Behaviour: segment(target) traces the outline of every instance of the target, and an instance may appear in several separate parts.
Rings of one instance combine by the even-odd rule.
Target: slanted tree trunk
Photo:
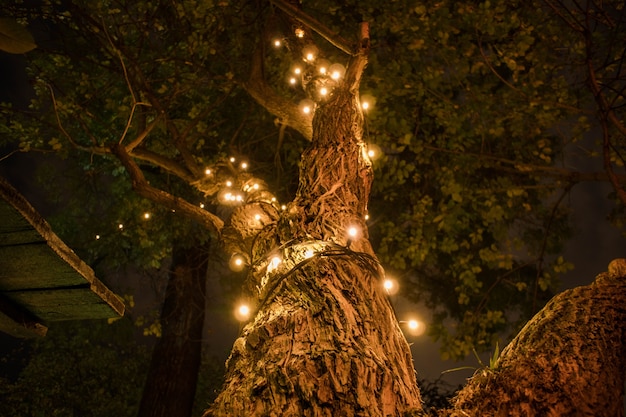
[[[554,297],[522,330],[506,348],[493,369],[484,369],[477,372],[454,400],[454,410],[448,410],[441,415],[456,416],[623,416],[624,379],[626,372],[626,260],[621,259],[611,262],[607,273],[600,274],[591,285],[568,290]]]
[[[187,417],[191,416],[201,358],[202,336],[205,306],[205,295],[208,255],[208,245],[201,245],[188,248],[176,245],[174,249],[171,268],[161,315],[162,334],[153,351],[149,370],[140,406],[138,417]]]
[[[224,235],[231,249],[248,255],[251,293],[256,304],[254,315],[235,342],[228,364],[224,389],[204,416],[252,417],[257,416],[400,416],[421,411],[421,402],[409,347],[400,329],[382,285],[383,272],[368,242],[365,218],[372,177],[371,167],[361,138],[362,115],[358,101],[358,83],[367,59],[364,50],[349,65],[344,83],[334,91],[333,96],[319,106],[314,117],[312,143],[302,157],[299,192],[286,211],[280,213],[267,203],[248,204],[235,211]],[[347,232],[349,227],[357,227],[358,235],[352,238]],[[259,224],[255,232],[250,230],[256,213]],[[281,262],[271,262],[272,256],[280,256]]]

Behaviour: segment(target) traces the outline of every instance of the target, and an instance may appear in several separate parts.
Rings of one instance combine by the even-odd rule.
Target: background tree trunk
[[[623,416],[623,393],[626,367],[626,260],[620,259],[610,263],[607,273],[600,274],[592,285],[577,288],[563,292],[555,297],[526,325],[515,339],[506,347],[494,368],[479,370],[454,400],[454,410],[449,410],[441,415],[461,416]]]
[[[161,314],[162,333],[153,351],[149,370],[140,406],[139,417],[187,417],[191,416],[201,358],[202,336],[205,306],[205,293],[208,257],[208,245],[194,246],[190,248],[176,245],[173,252],[172,264]]]

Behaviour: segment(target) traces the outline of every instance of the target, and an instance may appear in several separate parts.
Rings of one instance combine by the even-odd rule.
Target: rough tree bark
[[[200,365],[205,306],[205,295],[208,255],[208,245],[200,245],[189,248],[175,246],[173,255],[172,264],[161,314],[162,333],[154,349],[138,415],[140,417],[187,417],[191,415]]]
[[[359,79],[367,61],[368,38],[363,36],[361,48],[348,67],[345,80],[325,103],[320,104],[314,116],[312,143],[302,156],[299,192],[286,211],[279,212],[267,203],[248,204],[236,210],[224,232],[224,238],[231,249],[248,256],[250,287],[257,306],[253,318],[245,327],[235,343],[227,364],[226,380],[223,390],[205,416],[378,416],[400,416],[420,412],[422,407],[409,347],[399,327],[381,283],[383,273],[368,242],[365,222],[372,172],[362,139],[362,115],[358,99]],[[360,234],[352,238],[345,230],[355,226]],[[271,261],[271,256],[280,256],[281,263]],[[252,217],[259,223],[255,230]]]
[[[618,259],[610,263],[607,272],[599,275],[592,284],[563,292],[555,297],[523,328],[519,334],[505,349],[493,369],[484,369],[476,373],[454,400],[454,410],[442,411],[441,416],[606,416],[623,416],[624,377],[626,370],[626,259]]]

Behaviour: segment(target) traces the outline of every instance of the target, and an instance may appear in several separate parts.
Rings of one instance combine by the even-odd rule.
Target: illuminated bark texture
[[[224,232],[224,239],[249,256],[251,289],[255,295],[256,307],[254,315],[235,343],[227,364],[226,380],[223,390],[205,416],[330,416],[394,416],[417,415],[421,412],[421,402],[409,347],[400,329],[381,282],[383,273],[368,242],[365,217],[372,178],[371,166],[361,139],[362,116],[358,100],[358,82],[367,57],[363,53],[352,60],[343,83],[326,102],[319,106],[314,116],[312,143],[302,156],[299,190],[296,199],[282,213],[265,203],[246,205],[236,210]],[[357,236],[349,237],[346,231],[351,225],[361,230]],[[278,265],[267,262],[274,255],[280,255],[283,261]],[[257,214],[258,230],[251,232],[253,213]]]
[[[441,414],[450,416],[623,416],[624,375],[626,368],[626,260],[620,259],[610,263],[607,273],[600,274],[591,285],[568,290],[554,297],[524,328],[503,352],[494,369],[484,369],[476,373],[455,399],[454,409]]]

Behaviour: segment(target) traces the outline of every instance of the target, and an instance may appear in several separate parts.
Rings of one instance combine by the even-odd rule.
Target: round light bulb
[[[229,266],[233,271],[238,272],[244,269],[245,265],[245,261],[244,257],[238,254],[236,254],[231,257],[229,264]]]
[[[251,311],[250,307],[246,304],[240,304],[235,310],[235,318],[239,321],[247,321],[250,317]]]
[[[328,89],[326,87],[322,87],[319,91],[320,95],[322,96],[326,96],[328,93]]]
[[[143,217],[145,220],[149,220],[151,217],[151,213],[147,212],[146,211],[143,215]]]
[[[295,31],[295,33],[296,37],[301,38],[303,38],[305,34],[305,32],[304,30],[300,28],[296,28]]]
[[[242,162],[240,165],[240,167],[242,170],[246,170],[248,168],[248,164],[246,162]]]
[[[232,181],[228,180],[227,180],[225,184],[227,188],[228,187],[231,187],[233,185]]]
[[[119,225],[118,223],[118,229],[122,230],[124,227],[124,225],[120,223]]]
[[[335,63],[330,66],[328,70],[332,79],[337,80],[339,80],[344,75],[345,71],[345,67],[341,64]]]
[[[348,228],[347,232],[350,237],[353,238],[357,237],[359,231],[357,227],[353,226],[352,226]]]
[[[279,47],[280,47],[282,43],[281,43],[280,39],[276,39],[273,41],[273,45],[278,48]]]
[[[299,103],[299,107],[302,112],[303,113],[307,115],[312,113],[314,110],[314,103],[313,101],[308,99],[304,99]]]
[[[205,169],[205,175],[211,175],[212,172],[210,168],[206,168],[208,169]]]

